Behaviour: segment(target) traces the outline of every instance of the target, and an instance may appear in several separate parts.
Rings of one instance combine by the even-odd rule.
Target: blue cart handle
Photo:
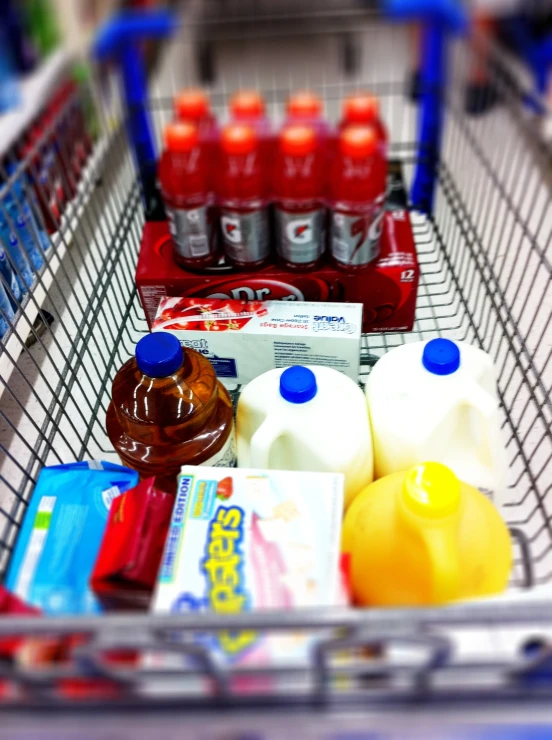
[[[450,31],[458,33],[464,32],[468,26],[468,16],[464,5],[457,0],[384,0],[384,12],[392,19],[400,21],[415,20],[437,22],[444,28]]]
[[[144,39],[160,39],[168,37],[178,26],[174,15],[166,11],[123,11],[110,20],[99,32],[93,45],[93,56],[100,61],[110,59],[119,65],[122,80],[127,116],[127,130],[135,156],[141,180],[148,218],[152,219],[163,218],[163,210],[156,188],[156,155],[148,106],[147,84],[140,44]]]
[[[430,215],[433,210],[435,192],[442,139],[444,91],[447,83],[447,58],[446,47],[448,34],[463,32],[468,28],[468,18],[465,8],[455,0],[385,0],[384,7],[386,13],[392,20],[418,20],[422,26],[422,55],[420,73],[421,97],[418,118],[418,159],[411,194],[411,203],[414,208]]]

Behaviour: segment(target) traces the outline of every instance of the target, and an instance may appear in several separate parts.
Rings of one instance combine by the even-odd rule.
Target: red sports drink
[[[58,201],[55,184],[55,174],[52,168],[53,153],[52,149],[42,145],[36,152],[32,158],[29,168],[30,179],[39,208],[44,226],[49,235],[55,233],[59,228],[61,217],[61,206]],[[25,159],[31,152],[35,144],[42,135],[40,128],[35,124],[26,136],[20,148],[20,159]]]
[[[210,104],[209,96],[200,89],[190,88],[180,92],[175,99],[175,110],[176,116],[179,121],[191,123],[197,126],[201,139],[207,141],[213,146],[219,133],[215,116],[211,109]]]
[[[200,89],[196,88],[189,88],[181,91],[175,98],[175,112],[178,120],[193,123],[199,128],[205,123],[209,124],[212,119],[212,114],[210,108],[210,103],[208,95]]]
[[[269,227],[266,186],[266,164],[261,155],[258,136],[253,128],[247,125],[233,124],[224,128],[221,135],[220,158],[217,170],[217,192],[223,241],[225,254],[230,261],[239,267],[256,268],[265,264],[270,256]]]
[[[198,128],[201,142],[205,144],[205,152],[208,171],[209,188],[212,192],[211,182],[216,160],[216,147],[219,136],[217,121],[211,109],[209,95],[199,88],[188,88],[181,91],[175,98],[175,111],[177,119],[182,122],[192,123]]]
[[[232,97],[230,103],[230,110],[231,118],[236,122],[245,123],[257,129],[259,125],[264,126],[268,126],[268,119],[266,113],[266,106],[263,96],[255,90],[239,90]]]
[[[324,202],[324,169],[320,144],[313,126],[295,125],[283,129],[279,137],[279,144],[273,181],[273,189],[275,212],[276,248],[281,261],[290,269],[303,270],[311,269],[317,265],[323,255],[325,244],[325,228],[326,212]]]
[[[297,121],[310,121],[317,120],[322,118],[323,110],[322,100],[314,93],[307,90],[294,92],[288,99],[286,110],[288,118]]]
[[[331,180],[332,221],[331,238],[331,254],[337,265],[346,269],[363,268],[379,256],[379,245],[383,222],[386,186],[386,160],[376,131],[372,127],[351,126],[344,129],[340,134],[338,142],[338,150],[332,167]]]
[[[286,125],[303,124],[310,125],[315,129],[316,133],[324,142],[328,139],[331,130],[329,125],[323,116],[323,104],[321,98],[311,91],[306,90],[293,93],[288,100],[286,108]]]
[[[62,206],[74,198],[78,191],[78,183],[77,174],[74,170],[75,163],[72,150],[72,143],[67,123],[67,110],[58,93],[48,107],[44,115],[44,128],[50,129],[51,133],[47,140],[53,151],[56,165],[56,190],[58,199]]]
[[[190,269],[202,269],[213,264],[217,260],[216,233],[208,186],[208,168],[203,149],[200,144],[198,128],[191,123],[177,122],[168,125],[165,130],[165,149],[159,165],[159,177],[162,193],[166,206],[173,243],[173,256],[176,263]]]
[[[388,137],[387,131],[380,117],[380,107],[378,99],[374,96],[367,93],[357,93],[346,98],[343,103],[342,110],[342,117],[339,128],[342,130],[349,125],[371,126],[375,129],[378,136],[385,146],[387,145]]]
[[[261,159],[263,163],[272,161],[272,156],[274,140],[271,124],[266,112],[266,105],[263,97],[257,90],[240,90],[235,93],[231,99],[230,104],[230,110],[231,118],[233,122],[247,125],[254,129],[258,137]]]
[[[71,102],[69,109],[70,123],[76,156],[82,172],[85,166],[87,161],[93,150],[93,142],[88,130],[83,109],[84,102],[79,87],[75,81],[71,80],[68,84],[67,89],[67,94],[68,98]]]

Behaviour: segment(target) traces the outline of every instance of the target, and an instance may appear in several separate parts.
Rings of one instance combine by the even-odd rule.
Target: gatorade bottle
[[[258,137],[261,160],[264,165],[272,161],[275,141],[274,140],[274,133],[269,119],[266,112],[266,106],[264,98],[257,90],[240,90],[235,93],[232,98],[230,104],[230,112],[232,121],[236,123],[246,124],[254,129]]]
[[[380,117],[380,107],[378,99],[374,96],[367,93],[359,93],[349,96],[344,100],[342,108],[342,118],[339,126],[340,130],[352,125],[359,126],[372,126],[375,130],[380,140],[386,148],[388,140],[388,133]]]
[[[380,248],[379,244],[383,221],[386,185],[386,161],[375,130],[370,127],[351,126],[341,131],[338,142],[338,150],[332,166],[331,179],[332,224],[331,231],[331,254],[337,266],[348,270],[365,267],[378,257]]]
[[[42,222],[48,234],[54,234],[58,229],[61,218],[61,205],[58,199],[53,161],[53,150],[44,144],[36,152],[30,161],[29,168],[30,181],[35,195],[37,206],[41,216]],[[36,124],[25,138],[20,149],[20,159],[24,160],[29,157],[34,146],[34,142],[40,140],[43,131]]]
[[[222,130],[220,160],[217,169],[218,177],[217,190],[224,250],[228,259],[238,267],[249,268],[258,268],[266,263],[270,257],[269,226],[266,190],[265,164],[261,159],[261,152],[257,135],[253,128],[247,125],[235,124],[226,127]]]
[[[319,96],[308,90],[294,92],[289,98],[287,104],[287,117],[296,121],[311,121],[321,119],[323,110],[322,102]]]
[[[175,98],[175,112],[179,121],[194,123],[200,130],[202,126],[210,126],[214,119],[210,109],[210,104],[208,95],[201,90],[196,88],[190,88],[181,91]]]
[[[45,141],[49,150],[50,168],[55,175],[56,196],[62,208],[78,194],[78,182],[74,173],[70,142],[68,140],[67,126],[60,116],[60,109],[56,99],[49,106],[41,120],[40,125],[45,130],[49,130],[50,134],[45,134]]]
[[[245,123],[255,128],[258,134],[262,132],[258,129],[269,129],[269,123],[266,114],[266,106],[263,96],[255,90],[240,90],[235,93],[230,102],[230,113],[233,121],[241,123]]]
[[[175,98],[175,111],[177,119],[182,122],[192,123],[198,128],[200,140],[204,146],[206,166],[208,170],[209,190],[212,191],[211,181],[216,162],[216,147],[219,136],[217,121],[211,110],[209,96],[199,88],[189,88],[181,91]]]
[[[288,100],[286,110],[286,125],[295,124],[306,124],[312,126],[315,130],[318,136],[324,139],[328,137],[330,129],[329,124],[323,119],[323,104],[321,98],[311,91],[306,90],[293,93]]]
[[[323,254],[325,245],[325,209],[323,200],[324,186],[324,175],[319,143],[314,128],[306,125],[294,125],[283,129],[279,137],[279,145],[273,184],[275,208],[276,248],[281,261],[290,269],[304,270],[311,269],[318,264]]]
[[[173,255],[175,262],[185,268],[192,269],[202,269],[213,264],[217,258],[216,235],[207,179],[207,166],[197,127],[190,123],[172,123],[167,126],[164,133],[165,149],[159,165],[159,178],[169,220],[169,226],[173,240]]]
[[[228,392],[217,379],[214,369],[207,359],[194,350],[182,348],[178,339],[173,335],[162,331],[144,336],[137,344],[135,357],[127,361],[116,374],[112,388],[112,399],[107,412],[106,428],[110,440],[124,464],[138,471],[142,478],[156,476],[156,486],[173,494],[176,489],[176,479],[182,465],[201,465],[232,467],[235,463],[235,439],[232,404]]]

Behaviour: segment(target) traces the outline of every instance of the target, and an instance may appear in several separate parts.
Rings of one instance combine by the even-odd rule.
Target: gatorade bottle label
[[[262,209],[247,213],[241,213],[223,208],[221,216],[221,226],[225,252],[230,259],[236,262],[245,264],[259,262],[269,257],[269,234],[268,213],[266,209]]]
[[[384,210],[379,206],[375,213],[371,210],[369,213],[352,215],[334,211],[332,221],[332,228],[331,249],[333,258],[344,265],[358,266],[367,265],[378,257],[380,249],[380,238],[383,226]]]
[[[169,228],[175,244],[176,250],[181,257],[188,259],[208,257],[211,253],[211,246],[213,237],[212,224],[209,219],[207,205],[191,209],[178,209],[172,208],[168,209]]]
[[[325,214],[322,208],[302,213],[290,213],[276,207],[275,218],[278,255],[289,263],[306,264],[317,261],[324,251],[325,238],[324,219]]]

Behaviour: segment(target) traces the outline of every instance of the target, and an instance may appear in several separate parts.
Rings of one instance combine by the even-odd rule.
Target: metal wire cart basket
[[[422,272],[414,332],[407,334],[376,334],[363,337],[363,378],[385,350],[405,342],[444,336],[475,343],[495,358],[510,468],[507,520],[516,542],[516,563],[508,599],[437,609],[405,610],[339,610],[292,613],[255,613],[223,619],[218,615],[154,617],[142,614],[120,614],[91,618],[7,618],[0,621],[0,638],[24,634],[40,646],[56,640],[66,646],[63,659],[32,667],[0,662],[1,707],[101,706],[166,707],[301,705],[331,706],[343,702],[382,706],[419,699],[427,706],[446,702],[549,698],[547,631],[552,619],[552,447],[552,332],[550,153],[538,136],[537,123],[523,103],[529,91],[498,50],[465,37],[450,39],[448,75],[432,78],[433,122],[424,121],[428,106],[415,104],[404,91],[412,69],[409,27],[389,24],[358,4],[345,13],[342,3],[313,14],[292,15],[267,9],[264,19],[250,14],[251,4],[221,27],[205,11],[197,24],[188,16],[164,47],[150,79],[149,99],[121,102],[106,65],[98,65],[95,83],[75,94],[94,101],[100,132],[77,193],[46,247],[35,239],[45,264],[36,273],[33,287],[9,317],[0,352],[0,548],[4,573],[38,474],[43,465],[79,460],[116,459],[104,429],[112,378],[148,329],[133,280],[144,222],[155,210],[154,175],[139,168],[126,131],[140,109],[151,116],[154,143],[159,151],[162,127],[171,119],[173,93],[186,84],[207,80],[216,115],[224,116],[227,95],[238,87],[257,85],[265,93],[271,116],[277,120],[289,91],[306,86],[323,95],[328,120],[336,121],[344,94],[366,87],[378,94],[391,141],[390,155],[400,166],[411,191],[411,214]],[[235,680],[253,669],[220,667],[193,634],[222,628],[309,632],[314,640],[308,665],[255,669],[263,678],[255,695],[234,692]],[[465,111],[466,84],[473,66],[484,66],[494,89],[495,105],[474,116]],[[114,650],[131,655],[150,650],[191,656],[186,666],[149,673],[140,660],[112,661]],[[55,119],[15,170],[5,171],[5,187],[19,203],[17,185],[33,175],[34,154],[57,128]],[[428,22],[438,55],[445,54],[444,35]],[[126,55],[127,69],[140,58]]]

